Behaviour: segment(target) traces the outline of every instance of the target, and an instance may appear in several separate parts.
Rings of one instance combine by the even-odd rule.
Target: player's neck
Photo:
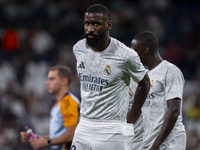
[[[109,45],[110,44],[110,40],[111,40],[109,36],[105,37],[105,38],[102,42],[98,48],[92,48],[93,51],[98,52],[104,51]]]
[[[163,60],[159,54],[156,54],[152,56],[149,60],[148,65],[148,69],[151,70],[160,64]]]
[[[60,102],[63,98],[66,93],[70,91],[66,88],[62,89],[55,95],[55,97],[57,102]]]

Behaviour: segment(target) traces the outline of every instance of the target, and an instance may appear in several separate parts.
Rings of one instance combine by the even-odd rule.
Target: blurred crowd
[[[31,150],[30,144],[23,144],[20,140],[19,132],[23,130],[25,126],[29,126],[36,134],[48,134],[49,124],[49,112],[51,107],[55,101],[53,97],[47,93],[46,84],[46,78],[49,67],[53,65],[62,64],[68,65],[72,70],[74,74],[74,79],[69,89],[80,99],[79,83],[75,65],[76,61],[72,51],[72,47],[79,39],[84,38],[83,21],[84,12],[91,4],[98,3],[106,5],[109,9],[111,13],[111,18],[114,24],[110,34],[127,45],[129,46],[132,39],[135,35],[142,31],[148,30],[153,32],[160,38],[160,50],[162,57],[178,66],[182,71],[186,80],[183,101],[183,121],[186,127],[187,133],[187,150],[200,150],[200,74],[200,8],[200,2],[183,0],[108,0],[78,0],[74,1],[68,0],[1,0],[0,3],[0,103],[0,150]]]

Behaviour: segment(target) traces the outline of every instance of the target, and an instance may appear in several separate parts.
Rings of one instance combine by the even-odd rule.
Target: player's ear
[[[62,81],[63,85],[67,85],[68,83],[68,78],[63,78]]]
[[[144,50],[144,54],[147,55],[149,54],[150,48],[147,46],[145,46]]]
[[[111,30],[112,28],[113,22],[111,21],[110,20],[108,24],[107,22],[107,30]]]

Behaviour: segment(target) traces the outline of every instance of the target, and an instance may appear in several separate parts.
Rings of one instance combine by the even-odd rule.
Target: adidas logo
[[[84,64],[82,61],[78,66],[78,68],[80,68],[85,69]]]

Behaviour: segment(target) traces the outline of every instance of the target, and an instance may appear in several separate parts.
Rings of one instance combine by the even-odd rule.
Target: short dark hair
[[[134,37],[134,39],[138,41],[138,43],[142,44],[143,46],[147,46],[151,48],[153,50],[157,50],[159,45],[159,41],[157,36],[153,33],[149,31],[145,31],[143,32],[142,32]]]
[[[67,66],[63,65],[56,65],[51,67],[50,66],[49,71],[54,70],[58,70],[58,76],[61,78],[68,78],[68,84],[69,86],[72,80],[72,73],[71,69]]]
[[[110,19],[110,13],[107,7],[101,4],[95,4],[93,5],[92,5],[87,9],[85,13],[99,13],[103,14],[103,15],[108,17],[109,21]]]

